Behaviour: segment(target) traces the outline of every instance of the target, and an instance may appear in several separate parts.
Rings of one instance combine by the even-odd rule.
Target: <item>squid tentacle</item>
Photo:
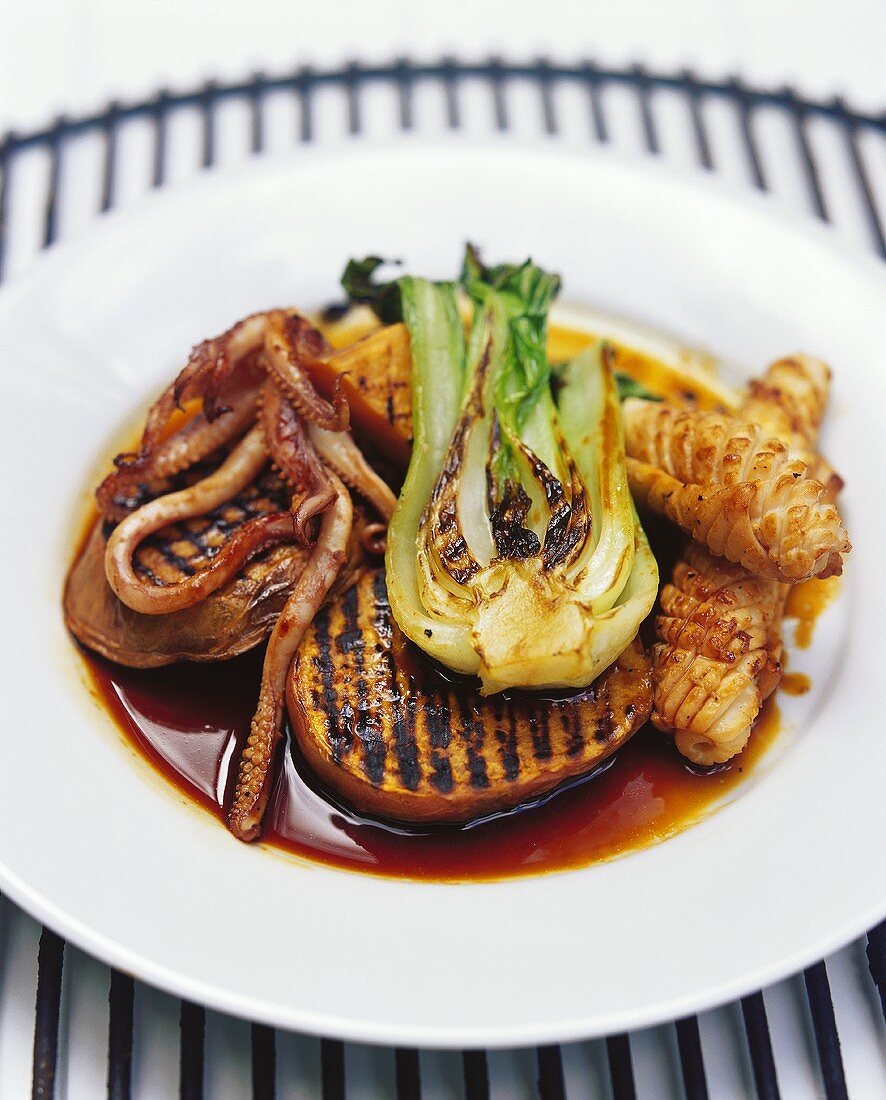
[[[264,813],[270,796],[273,758],[281,735],[286,680],[297,649],[305,631],[325,598],[346,558],[347,545],[352,523],[353,511],[349,493],[337,476],[330,474],[336,500],[323,516],[314,550],[271,634],[264,662],[259,701],[240,760],[237,783],[228,820],[229,827],[235,836],[244,841],[254,840],[259,834]]]
[[[331,351],[321,336],[303,317],[289,316],[279,310],[267,315],[267,331],[264,348],[265,366],[301,416],[306,420],[333,431],[343,431],[349,426],[349,405],[341,387],[341,378],[337,379],[331,404],[317,393],[310,379],[306,365]]]
[[[251,387],[229,398],[228,413],[211,423],[202,412],[185,424],[180,430],[158,445],[152,452],[134,456],[131,461],[118,459],[118,468],[105,478],[96,492],[97,503],[102,514],[109,519],[122,519],[132,511],[126,500],[140,485],[173,477],[206,458],[215,451],[241,436],[256,419],[257,388]]]
[[[326,465],[334,471],[342,481],[359,492],[370,502],[385,521],[390,520],[397,502],[397,497],[386,483],[369,464],[349,432],[333,432],[312,424],[308,428],[308,434],[318,454]]]

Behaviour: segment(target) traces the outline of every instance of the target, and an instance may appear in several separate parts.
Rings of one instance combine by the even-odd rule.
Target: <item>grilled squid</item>
[[[272,631],[267,648],[257,709],[241,759],[229,826],[238,838],[249,841],[258,835],[271,784],[274,753],[280,738],[286,676],[302,635],[336,579],[347,556],[353,510],[347,485],[359,491],[375,508],[383,521],[366,526],[362,545],[377,553],[383,551],[386,528],[397,498],[366,460],[348,430],[349,406],[338,383],[333,386],[329,401],[315,391],[310,374],[333,355],[321,334],[296,312],[278,310],[246,318],[222,335],[197,345],[180,375],[150,408],[138,452],[117,457],[115,470],[100,486],[96,496],[106,521],[117,521],[105,548],[105,572],[110,587],[122,603],[141,614],[162,615],[193,607],[233,579],[253,556],[279,542],[294,542],[308,547],[306,559]],[[176,524],[216,514],[261,475],[272,462],[292,492],[290,509],[259,515],[239,525],[201,569],[165,584],[140,567],[139,551],[142,542]],[[195,467],[225,448],[231,448],[211,472],[194,480]],[[203,403],[199,411],[175,430],[175,412],[196,399]],[[188,472],[192,480],[183,487],[169,487]]]
[[[654,622],[659,642],[652,647],[654,698],[653,722],[659,729],[673,732],[678,751],[696,764],[709,765],[727,761],[744,749],[763,702],[779,683],[782,671],[782,619],[789,586],[776,580],[757,577],[739,565],[717,557],[699,545],[690,542],[660,595],[660,613]],[[761,379],[752,381],[740,414],[804,453],[809,464],[824,472],[829,494],[835,494],[841,480],[813,449],[828,396],[829,370],[824,363],[801,355],[773,363]]]
[[[629,398],[623,405],[630,485],[638,501],[666,516],[713,553],[741,565],[755,575],[793,584],[814,576],[827,577],[841,574],[843,557],[852,547],[825,485],[811,476],[803,455],[751,421]]]

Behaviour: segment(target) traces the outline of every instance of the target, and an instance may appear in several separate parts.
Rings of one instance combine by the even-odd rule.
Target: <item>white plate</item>
[[[403,145],[392,151],[349,150],[217,177],[144,204],[137,214],[110,217],[90,236],[55,251],[0,297],[3,615],[5,785],[0,804],[0,885],[14,900],[88,951],[159,986],[218,1008],[281,1026],[363,1040],[422,1045],[500,1045],[568,1039],[641,1026],[727,1000],[792,972],[862,932],[886,913],[886,741],[884,737],[883,412],[886,407],[886,280],[879,265],[840,251],[824,231],[784,223],[761,200],[744,205],[712,189],[595,158],[516,150],[430,149]],[[628,315],[759,370],[773,357],[801,348],[831,360],[836,375],[825,448],[848,481],[843,504],[854,545],[841,598],[819,624],[815,644],[794,666],[814,675],[813,693],[785,703],[794,727],[728,807],[656,848],[580,871],[491,884],[442,885],[389,880],[324,868],[233,841],[215,820],[190,806],[136,757],[86,691],[60,616],[60,588],[85,490],[109,439],[173,373],[190,345],[254,309],[289,303],[312,306],[332,297],[345,258],[373,251],[406,257],[416,271],[450,277],[466,238],[482,243],[489,258],[533,257],[564,275],[566,296]]]

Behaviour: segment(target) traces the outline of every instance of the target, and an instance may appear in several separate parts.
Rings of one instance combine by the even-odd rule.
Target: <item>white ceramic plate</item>
[[[400,146],[392,151],[350,150],[203,180],[196,186],[145,203],[137,213],[108,218],[94,233],[49,255],[0,298],[2,506],[3,737],[6,781],[0,804],[0,885],[16,902],[92,953],[159,986],[221,1009],[282,1026],[363,1040],[428,1045],[500,1045],[568,1039],[640,1026],[730,999],[792,972],[862,932],[886,913],[886,741],[884,737],[883,412],[886,407],[886,279],[876,263],[841,252],[824,231],[785,223],[762,201],[742,204],[708,187],[590,157],[516,150]],[[188,805],[132,753],[85,689],[60,614],[60,586],[94,465],[111,438],[170,376],[191,344],[255,309],[292,302],[307,307],[332,298],[344,259],[369,252],[405,256],[416,271],[450,277],[466,238],[482,243],[489,258],[532,256],[565,276],[566,296],[628,315],[759,370],[773,357],[802,348],[831,360],[836,378],[824,446],[848,481],[843,506],[855,546],[840,599],[819,623],[814,647],[794,663],[814,676],[813,693],[785,704],[790,726],[779,745],[729,805],[688,831],[654,848],[581,871],[489,884],[443,885],[389,880],[324,868],[233,841],[215,820]]]

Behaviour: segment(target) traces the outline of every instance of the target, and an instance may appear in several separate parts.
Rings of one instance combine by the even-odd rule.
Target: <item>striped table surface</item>
[[[103,211],[129,205],[151,188],[176,186],[207,168],[301,147],[305,156],[324,142],[390,136],[410,130],[429,135],[457,131],[474,138],[500,131],[526,138],[545,133],[569,148],[605,143],[618,152],[655,157],[685,169],[716,173],[738,187],[772,191],[788,205],[834,224],[848,242],[886,258],[886,115],[858,114],[841,101],[808,103],[788,88],[764,90],[677,74],[605,69],[595,65],[510,64],[494,59],[484,64],[396,64],[324,72],[305,69],[277,77],[259,74],[236,86],[210,84],[186,93],[162,91],[146,103],[114,104],[91,118],[59,119],[40,133],[6,135],[0,144],[0,276],[12,279],[53,241],[83,233]],[[89,957],[0,898],[0,1097],[117,1097],[468,1097],[735,1097],[886,1097],[886,924],[801,974],[713,1011],[633,1033],[535,1050],[442,1052],[376,1048],[284,1032],[225,1016],[149,988]]]

